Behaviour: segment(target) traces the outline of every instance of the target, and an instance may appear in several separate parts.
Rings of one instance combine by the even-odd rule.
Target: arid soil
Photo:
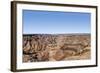
[[[42,62],[49,61],[61,61],[66,60],[64,61],[71,60],[77,60],[90,59],[91,57],[91,38],[90,36],[92,35],[88,34],[30,34],[32,35],[28,34],[24,34],[23,37],[23,62],[40,62],[44,61]]]

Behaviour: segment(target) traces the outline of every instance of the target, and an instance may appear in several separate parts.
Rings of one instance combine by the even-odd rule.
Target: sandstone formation
[[[91,52],[90,54],[91,48],[91,38],[90,36],[92,35],[88,34],[35,34],[29,35],[31,34],[25,34],[27,35],[23,35],[23,62],[39,62],[44,61],[42,62],[47,61],[54,61],[69,60],[77,60],[86,59],[90,59]]]

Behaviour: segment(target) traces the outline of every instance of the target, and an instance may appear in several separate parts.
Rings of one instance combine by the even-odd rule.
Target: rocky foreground
[[[91,57],[91,35],[89,34],[30,34],[32,35],[28,34],[24,34],[26,35],[23,35],[23,62],[34,62],[55,61],[71,60],[77,60],[90,59]]]

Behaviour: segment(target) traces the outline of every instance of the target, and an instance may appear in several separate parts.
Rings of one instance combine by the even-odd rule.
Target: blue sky
[[[47,11],[37,11],[27,10],[23,10],[23,34],[37,34],[41,33],[46,34],[58,34],[56,33],[60,34],[67,33],[65,34],[70,33],[90,33],[91,31],[91,22],[90,24],[91,20],[90,22],[91,15],[90,13],[86,13],[72,12],[63,12]]]

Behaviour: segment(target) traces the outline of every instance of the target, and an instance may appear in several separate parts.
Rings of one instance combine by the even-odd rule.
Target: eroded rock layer
[[[89,59],[92,57],[90,57],[91,55],[90,50],[91,52],[90,48],[91,50],[91,39],[90,34],[33,34],[29,35],[31,34],[25,34],[27,35],[23,35],[23,62],[34,62],[49,61],[54,61],[69,60],[76,60],[85,59]]]

